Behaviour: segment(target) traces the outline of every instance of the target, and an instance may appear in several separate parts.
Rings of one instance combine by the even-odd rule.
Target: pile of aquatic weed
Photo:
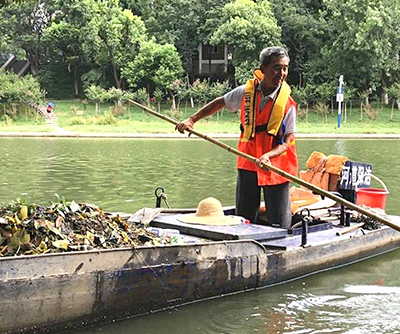
[[[98,249],[107,249],[139,246],[144,245],[155,245],[167,242],[148,231],[145,227],[133,224],[129,224],[121,219],[119,215],[113,216],[108,215],[100,208],[91,204],[79,204],[74,201],[70,202],[62,200],[49,206],[43,206],[35,204],[26,204],[18,200],[0,207],[0,256],[31,255],[49,253],[54,253]]]

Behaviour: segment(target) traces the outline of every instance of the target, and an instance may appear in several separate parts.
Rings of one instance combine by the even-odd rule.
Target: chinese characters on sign
[[[371,178],[369,176],[372,172],[372,165],[364,163],[349,161],[347,161],[341,173],[341,177],[339,187],[339,189],[353,190],[357,186],[358,188],[362,188],[369,187]]]

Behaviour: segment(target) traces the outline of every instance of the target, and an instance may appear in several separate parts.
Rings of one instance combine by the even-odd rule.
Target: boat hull
[[[252,240],[220,241],[198,244],[81,252],[7,258],[0,259],[0,319],[0,333],[46,332],[120,319],[205,299],[268,286],[371,257],[400,247],[400,233],[390,228],[383,228],[362,234],[353,234],[330,239],[322,234],[334,235],[335,231],[322,231],[319,239],[310,240],[309,247],[291,246],[284,249],[274,248]]]

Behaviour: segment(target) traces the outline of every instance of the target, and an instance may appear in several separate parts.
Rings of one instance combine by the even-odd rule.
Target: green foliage
[[[120,89],[122,82],[121,71],[126,71],[126,64],[136,57],[140,44],[147,39],[146,28],[141,18],[135,15],[129,10],[123,10],[119,5],[118,1],[95,1],[92,6],[93,10],[92,17],[87,23],[85,32],[86,34],[83,49],[86,56],[91,59],[101,68],[111,64],[115,86]]]
[[[138,89],[135,93],[134,99],[136,99],[139,103],[146,104],[146,105],[149,104],[149,96],[145,88],[140,88],[142,89]]]
[[[29,75],[23,77],[19,77],[18,75],[0,70],[0,101],[4,103],[38,103],[42,100],[43,94],[41,90],[39,85],[38,80]]]
[[[329,108],[327,104],[323,102],[318,102],[314,107],[317,113],[323,117],[325,123],[329,122],[328,121],[327,114],[328,116],[328,110]]]
[[[294,87],[291,92],[294,99],[298,105],[305,104],[307,104],[307,99],[306,95],[305,88],[299,87]]]
[[[398,58],[400,51],[400,2],[396,0],[328,0],[320,1],[270,0],[161,0],[157,1],[143,0],[69,0],[35,1],[13,1],[0,10],[0,50],[4,53],[0,59],[5,62],[8,52],[30,60],[32,74],[38,78],[49,99],[82,96],[84,91],[93,85],[107,89],[113,86],[121,90],[130,86],[135,89],[146,87],[149,94],[158,89],[166,92],[179,103],[195,95],[197,101],[202,103],[219,95],[210,84],[208,94],[195,85],[194,89],[184,80],[176,84],[182,77],[183,69],[188,73],[188,81],[195,82],[197,53],[199,44],[227,44],[235,70],[235,83],[242,83],[252,76],[252,71],[258,67],[259,52],[266,46],[279,44],[288,47],[291,62],[288,82],[305,88],[307,97],[296,98],[301,105],[314,105],[316,101],[327,100],[322,84],[333,81],[336,89],[338,76],[344,74],[346,102],[356,97],[356,93],[372,89],[369,99],[377,100],[395,84],[400,81],[400,65]],[[7,97],[18,98],[18,92],[9,90]],[[117,97],[112,101],[117,104],[121,100]],[[0,99],[5,94],[0,87]]]
[[[388,87],[388,83],[395,81],[399,73],[398,53],[400,48],[400,36],[399,32],[400,26],[400,1],[384,0],[350,0],[346,1],[336,0],[323,1],[327,9],[321,13],[321,17],[330,27],[329,39],[322,45],[320,58],[315,60],[309,74],[315,79],[330,80],[344,73],[345,79],[350,86],[363,90],[371,88],[375,90],[383,85]]]
[[[174,97],[178,99],[178,105],[180,101],[190,97],[191,95],[191,91],[187,84],[185,80],[180,79],[176,79],[168,87],[172,93],[173,93]]]
[[[179,109],[169,109],[164,111],[165,115],[171,118],[176,120],[180,120],[181,118],[182,113],[181,112]]]
[[[54,22],[44,31],[43,39],[48,46],[50,55],[55,63],[61,61],[68,67],[68,71],[71,75],[74,82],[74,86],[73,96],[79,96],[79,70],[80,64],[83,60],[83,52],[81,48],[81,45],[83,38],[81,31],[81,26],[72,24],[69,22],[62,21],[60,22]]]
[[[68,73],[68,65],[63,62],[55,62],[42,63],[39,72],[37,80],[40,82],[41,87],[45,90],[47,98],[55,99],[66,98],[74,98],[73,79]],[[81,85],[79,82],[79,88]]]
[[[321,12],[323,12],[323,5],[322,1],[305,0],[304,1],[290,0],[273,0],[271,3],[275,16],[282,31],[282,42],[289,48],[289,55],[291,60],[289,73],[295,74],[288,79],[292,84],[296,84],[302,87],[305,85],[307,74],[310,64],[314,58],[320,57],[320,49],[329,35],[329,25],[319,18]]]
[[[158,88],[157,87],[153,93],[154,101],[157,105],[157,111],[160,112],[161,106],[161,102],[163,98],[164,95],[162,90]]]
[[[391,118],[389,119],[393,120],[394,114],[394,106],[397,102],[398,109],[400,109],[399,107],[400,97],[400,83],[395,83],[387,89],[387,92],[389,96],[392,100]]]
[[[207,80],[200,81],[202,80],[198,79],[192,83],[191,92],[193,98],[196,103],[205,103],[209,101],[210,99],[209,91],[210,93],[209,84]]]
[[[103,125],[116,125],[118,122],[117,117],[110,111],[108,111],[104,113],[104,114],[96,116],[82,117],[74,116],[70,118],[68,122],[68,126],[72,126]]]
[[[336,92],[335,88],[335,84],[326,82],[317,86],[316,91],[317,102],[323,103],[327,104],[330,100],[330,99],[334,97]]]
[[[157,42],[163,44],[171,44],[175,46],[182,58],[184,68],[186,72],[190,72],[192,68],[194,56],[195,55],[199,44],[202,40],[198,33],[198,30],[207,16],[205,7],[199,1],[187,0],[162,0],[153,2],[145,1],[141,1],[141,4],[134,3],[140,10],[142,14],[150,35],[155,37]]]
[[[102,125],[113,125],[117,124],[117,119],[113,114],[112,112],[107,112],[103,114],[105,115],[101,115],[98,117],[97,124]]]
[[[107,100],[109,96],[106,90],[103,88],[99,86],[91,85],[85,91],[86,96],[90,102],[91,101],[98,103],[101,103]]]
[[[4,124],[6,126],[10,126],[13,122],[13,118],[6,114],[5,114],[3,115],[2,115],[0,119],[1,119],[1,120]]]
[[[357,88],[349,86],[345,86],[344,89],[344,96],[345,100],[351,101],[352,100],[357,96]]]
[[[227,43],[231,49],[233,54],[233,64],[240,70],[235,74],[239,82],[244,82],[250,77],[253,70],[259,66],[259,54],[263,47],[281,44],[281,30],[273,14],[269,1],[265,0],[254,2],[250,0],[238,0],[227,4],[223,7],[221,23],[218,28],[211,37],[211,43],[215,45],[222,43]]]
[[[209,95],[211,99],[214,99],[218,97],[222,96],[230,90],[230,86],[228,80],[227,80],[223,82],[216,82],[212,83],[209,89]]]
[[[142,87],[147,84],[162,89],[168,88],[175,79],[180,77],[183,73],[182,64],[178,53],[173,45],[169,44],[160,45],[153,41],[141,43],[140,51],[133,61],[128,62],[127,66],[123,71],[123,75],[132,88]]]
[[[54,11],[53,2],[41,0],[39,1],[26,1],[19,3],[14,2],[1,10],[1,30],[0,35],[11,40],[10,51],[17,50],[24,50],[27,58],[30,62],[30,68],[33,76],[37,76],[39,72],[40,66],[45,52],[46,44],[42,39],[42,35],[47,26],[49,26]]]
[[[91,69],[82,75],[81,78],[83,88],[85,89],[92,85],[97,85],[102,87],[106,86],[105,85],[103,74],[101,69],[99,68],[93,68],[95,69]]]
[[[107,95],[107,97],[109,101],[113,102],[116,106],[120,106],[124,97],[125,93],[123,90],[113,87],[112,87],[108,90]]]
[[[396,100],[400,99],[400,83],[395,83],[387,89],[388,94],[391,99]]]
[[[156,88],[153,94],[155,99],[155,102],[158,103],[162,101],[164,95],[162,90],[158,88]]]

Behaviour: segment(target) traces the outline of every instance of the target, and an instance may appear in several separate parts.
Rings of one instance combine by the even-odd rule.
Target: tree
[[[324,44],[325,39],[328,34],[328,25],[319,19],[319,13],[323,8],[320,0],[305,0],[301,1],[293,0],[273,0],[271,3],[274,14],[277,19],[278,23],[282,30],[282,42],[289,48],[290,64],[290,69],[289,74],[291,83],[295,83],[302,87],[306,85],[306,73],[312,59],[319,56],[320,47]]]
[[[346,1],[336,0],[324,0],[326,9],[322,14],[321,19],[328,23],[330,28],[329,38],[321,49],[320,59],[315,58],[310,70],[315,78],[319,77],[320,80],[330,80],[344,74],[349,85],[356,87],[360,90],[366,90],[370,88],[374,91],[380,91],[399,78],[399,65],[398,56],[400,49],[400,2],[396,0],[350,0]]]
[[[392,100],[391,114],[390,119],[393,120],[394,112],[394,106],[396,102],[399,108],[400,92],[400,83],[396,83],[394,84],[388,88],[387,92],[389,96]]]
[[[0,101],[8,103],[38,103],[42,100],[43,94],[38,83],[37,79],[30,75],[20,78],[17,74],[5,72],[0,69]]]
[[[217,27],[220,22],[220,10],[223,5],[232,0],[160,0],[156,1],[148,0],[124,0],[126,6],[142,16],[148,30],[149,35],[153,36],[158,43],[164,44],[166,43],[175,45],[182,60],[183,67],[186,73],[193,73],[193,61],[197,55],[199,44],[209,42],[209,36]]]
[[[29,1],[21,3],[11,3],[1,10],[1,14],[0,37],[10,39],[12,48],[10,51],[17,52],[22,49],[25,53],[26,58],[29,60],[31,72],[33,76],[37,76],[40,68],[40,63],[44,57],[45,47],[42,38],[43,33],[45,29],[50,23],[51,17],[54,13],[54,9],[50,0],[42,0],[38,1]]]
[[[85,89],[86,98],[87,97],[89,101],[91,101],[95,102],[95,109],[96,113],[100,113],[100,104],[107,100],[109,97],[107,90],[101,87],[93,85],[92,85]]]
[[[175,45],[181,57],[183,66],[186,72],[191,72],[193,65],[193,58],[197,51],[200,40],[198,34],[198,30],[201,23],[201,6],[199,2],[191,0],[163,0],[154,2],[152,5],[147,4],[147,10],[144,11],[144,17],[149,33],[156,38],[156,41],[162,44],[171,44]]]
[[[211,37],[211,43],[216,45],[223,42],[229,45],[232,51],[233,57],[233,64],[236,68],[236,77],[240,83],[248,79],[254,69],[259,67],[259,53],[264,47],[281,44],[281,31],[273,14],[268,0],[260,0],[256,2],[249,0],[236,0],[235,2],[229,3],[224,6],[222,12],[222,19],[218,28]]]
[[[297,110],[298,114],[301,118],[305,117],[306,122],[308,122],[308,103],[305,88],[301,87],[294,87],[292,90],[292,95],[295,100],[297,103]],[[303,105],[305,105],[305,109],[303,113],[302,106]]]
[[[167,90],[171,84],[175,79],[180,78],[183,73],[182,64],[175,46],[168,44],[161,45],[153,41],[148,41],[141,44],[139,52],[133,61],[129,61],[123,71],[123,74],[129,84],[133,88],[147,86],[149,92],[156,87]],[[170,94],[172,98],[172,92],[169,90]]]
[[[121,72],[123,72],[126,64],[136,57],[138,51],[141,43],[147,39],[146,27],[140,17],[136,16],[128,9],[124,10],[120,7],[118,0],[110,0],[106,1],[95,1],[94,11],[85,31],[86,35],[86,40],[83,46],[87,56],[95,61],[101,69],[110,65],[116,88],[121,88],[122,84],[122,79]]]
[[[68,73],[72,73],[73,78],[74,96],[79,96],[79,70],[81,65],[85,60],[84,54],[82,46],[86,38],[86,27],[89,20],[91,19],[94,6],[94,0],[69,0],[71,1],[55,0],[57,11],[53,17],[51,25],[44,29],[43,40],[47,47],[50,60],[55,63],[67,63]]]

